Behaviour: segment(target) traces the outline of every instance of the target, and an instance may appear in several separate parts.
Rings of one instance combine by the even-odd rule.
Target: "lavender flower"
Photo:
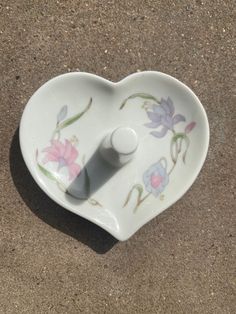
[[[178,114],[174,115],[175,109],[172,101],[169,97],[165,100],[163,97],[161,100],[160,105],[154,104],[152,106],[152,111],[147,111],[148,118],[152,121],[149,123],[145,124],[146,127],[151,128],[156,128],[163,127],[158,131],[154,131],[150,132],[152,135],[158,138],[161,138],[165,136],[168,130],[173,130],[175,124],[179,123],[180,121],[184,121],[186,120],[184,116],[180,114]]]

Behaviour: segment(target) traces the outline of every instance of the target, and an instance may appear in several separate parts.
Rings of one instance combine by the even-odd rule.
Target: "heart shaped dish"
[[[142,226],[178,200],[191,186],[202,168],[207,153],[209,142],[209,127],[205,110],[196,95],[185,85],[171,76],[158,72],[149,71],[132,74],[118,83],[114,83],[92,74],[78,72],[65,74],[52,79],[39,88],[30,99],[25,108],[20,125],[20,145],[25,162],[33,178],[45,193],[64,208],[93,222],[106,230],[119,240],[127,240]]]

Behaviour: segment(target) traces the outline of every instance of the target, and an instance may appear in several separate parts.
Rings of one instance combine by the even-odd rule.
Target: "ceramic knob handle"
[[[101,145],[100,151],[104,159],[111,164],[116,167],[120,167],[131,161],[137,149],[138,145],[138,138],[136,132],[132,128],[126,127],[119,127],[112,132],[106,136]]]

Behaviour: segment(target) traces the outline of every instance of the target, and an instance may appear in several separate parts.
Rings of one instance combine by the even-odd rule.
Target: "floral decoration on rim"
[[[50,145],[43,149],[42,152],[45,155],[42,159],[42,163],[39,163],[38,158],[39,153],[36,149],[36,159],[39,170],[47,177],[52,180],[56,182],[57,186],[65,193],[70,195],[70,194],[64,183],[60,179],[60,170],[65,169],[68,177],[68,181],[73,181],[76,177],[80,175],[82,168],[78,163],[77,159],[79,155],[78,151],[76,147],[78,140],[75,135],[69,140],[67,139],[61,140],[61,131],[65,128],[74,123],[82,117],[90,108],[92,104],[92,98],[90,98],[89,102],[86,108],[81,112],[67,119],[68,107],[64,105],[59,112],[57,116],[56,128],[53,132],[50,142]],[[49,163],[55,163],[57,167],[56,171],[52,172],[45,167]],[[91,205],[103,207],[100,203],[94,199],[88,198],[87,200]],[[90,186],[88,174],[84,166],[86,174],[87,185]]]
[[[146,110],[146,114],[150,121],[143,126],[154,130],[149,133],[157,139],[163,138],[169,131],[173,134],[170,143],[170,155],[172,164],[168,172],[168,163],[166,157],[163,157],[158,161],[150,166],[143,174],[143,185],[138,183],[133,186],[128,194],[123,207],[125,207],[129,202],[134,191],[136,191],[137,196],[136,200],[136,204],[134,208],[134,213],[138,208],[151,194],[155,197],[162,196],[161,194],[165,189],[169,182],[169,177],[177,163],[180,153],[182,153],[182,159],[184,164],[186,161],[186,157],[190,142],[188,135],[196,126],[196,122],[192,121],[186,125],[183,132],[175,132],[174,126],[180,122],[186,122],[186,118],[181,114],[175,114],[175,108],[172,100],[170,97],[158,99],[152,95],[144,93],[137,93],[126,98],[120,107],[120,110],[124,108],[127,103],[130,99],[139,98],[146,100],[141,107]],[[143,196],[145,187],[147,193]]]

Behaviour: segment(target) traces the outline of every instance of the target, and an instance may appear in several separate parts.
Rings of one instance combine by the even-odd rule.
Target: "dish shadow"
[[[18,127],[13,136],[10,148],[9,158],[11,175],[15,186],[26,204],[34,214],[38,216],[42,220],[51,226],[83,243],[99,254],[103,254],[110,250],[118,241],[111,235],[100,227],[77,215],[63,208],[52,200],[41,190],[32,177],[25,164],[21,153],[19,141],[19,129]]]

